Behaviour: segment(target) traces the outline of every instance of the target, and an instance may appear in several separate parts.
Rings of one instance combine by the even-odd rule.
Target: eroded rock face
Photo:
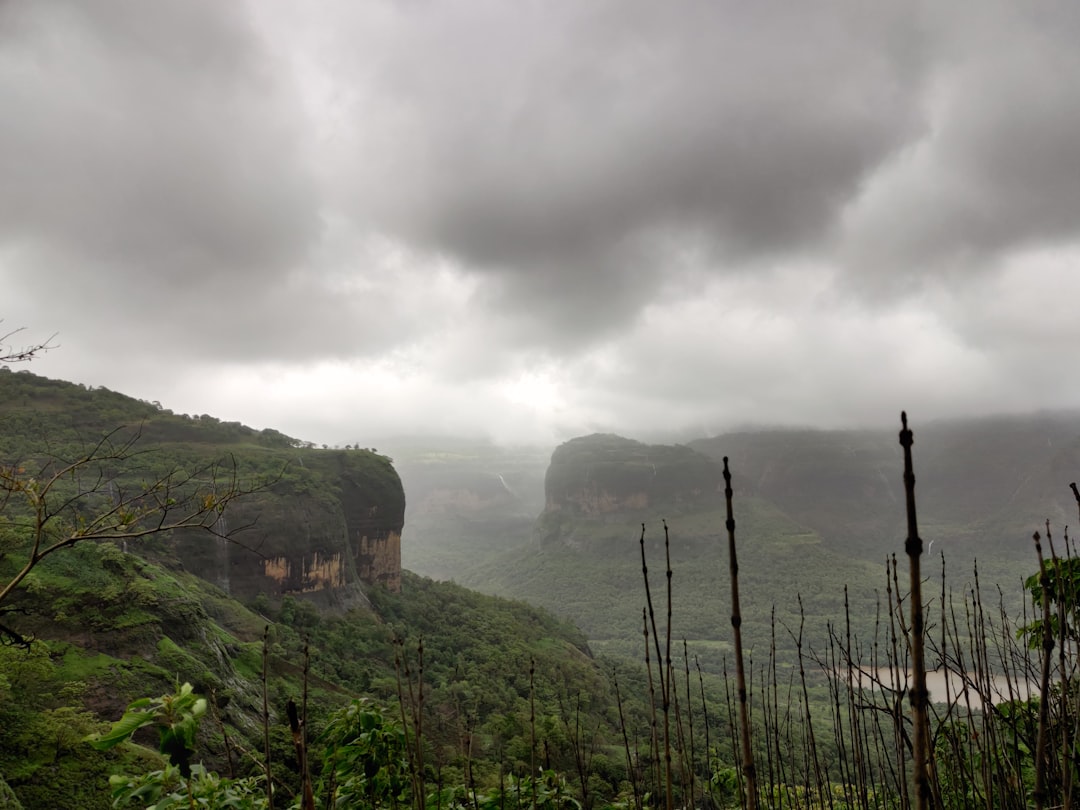
[[[723,489],[722,467],[706,456],[682,445],[650,445],[609,434],[596,434],[570,440],[554,450],[545,480],[545,511],[537,525],[540,543],[563,541],[568,520],[607,520],[653,513],[671,513],[706,507],[715,504]]]
[[[304,466],[291,469],[270,491],[241,499],[230,507],[223,529],[231,533],[232,543],[204,536],[182,537],[178,547],[184,566],[242,600],[262,594],[272,597],[307,595],[333,601],[353,584],[378,585],[397,593],[401,586],[401,532],[404,520],[405,494],[389,459],[365,451],[314,451],[304,454]]]

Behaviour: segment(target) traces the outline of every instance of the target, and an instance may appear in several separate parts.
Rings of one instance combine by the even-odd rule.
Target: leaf
[[[140,728],[154,722],[154,713],[138,709],[132,711],[133,704],[120,720],[115,722],[110,730],[102,735],[92,736],[86,739],[89,743],[99,750],[107,750],[127,740]],[[135,703],[144,703],[141,699]]]

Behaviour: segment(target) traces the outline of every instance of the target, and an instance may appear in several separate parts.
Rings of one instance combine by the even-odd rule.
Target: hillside
[[[945,421],[915,426],[914,452],[921,533],[954,563],[968,565],[972,561],[1031,562],[1030,535],[1047,519],[1059,527],[1073,522],[1077,507],[1069,487],[1080,471],[1080,413],[1043,413],[1034,415]],[[781,430],[726,435],[692,442],[691,446],[717,460],[726,454],[741,477],[745,492],[770,500],[793,519],[821,534],[831,548],[866,559],[878,559],[883,539],[897,536],[897,507],[902,504],[901,455],[895,431],[827,431]]]
[[[904,525],[901,454],[895,431],[767,430],[696,440],[685,446],[647,445],[620,437],[600,435],[575,439],[555,449],[546,468],[545,506],[528,529],[520,524],[502,533],[483,534],[482,517],[475,519],[472,532],[457,532],[453,524],[444,525],[438,574],[486,592],[530,600],[580,624],[595,649],[639,656],[640,611],[644,596],[638,539],[645,522],[649,570],[663,584],[662,519],[670,527],[676,633],[702,641],[702,648],[725,651],[729,614],[724,516],[717,490],[720,460],[728,455],[733,473],[747,635],[761,643],[771,634],[773,610],[782,622],[778,644],[791,650],[787,629],[798,626],[798,597],[802,597],[809,637],[823,642],[827,624],[842,617],[845,586],[851,614],[864,632],[870,632],[884,588],[885,558],[903,552]],[[976,560],[985,587],[1001,584],[1009,610],[1019,608],[1018,582],[1036,566],[1029,537],[1048,518],[1058,531],[1070,523],[1077,507],[1067,486],[1080,468],[1080,415],[1064,413],[915,425],[915,462],[921,535],[933,544],[933,561],[926,571],[932,582],[940,582],[940,552],[946,557],[953,589],[968,590]],[[446,460],[444,474],[449,476],[454,461]]]
[[[259,490],[233,503],[218,529],[237,541],[222,544],[205,532],[175,533],[166,549],[157,543],[148,545],[162,559],[210,580],[242,599],[258,595],[317,594],[326,601],[348,603],[360,585],[378,583],[394,589],[400,585],[400,535],[404,519],[405,493],[389,458],[367,450],[322,450],[269,428],[259,431],[207,415],[185,416],[105,389],[80,386],[4,369],[0,374],[0,460],[43,478],[62,464],[79,458],[105,441],[97,453],[124,454],[83,466],[77,497],[115,500],[156,480],[195,480],[214,489],[234,485]]]
[[[654,602],[664,604],[667,554],[671,554],[673,635],[686,641],[708,670],[718,674],[729,651],[730,592],[721,465],[686,446],[648,445],[612,435],[596,435],[572,440],[554,450],[546,479],[546,507],[535,523],[532,540],[474,565],[460,575],[462,583],[499,595],[525,599],[577,622],[595,649],[633,659],[641,658],[642,612],[646,604],[642,564],[642,533]],[[737,533],[742,545],[741,572],[750,587],[744,595],[744,628],[761,643],[777,628],[782,649],[790,647],[789,629],[794,632],[800,624],[797,597],[803,596],[808,628],[815,638],[824,638],[827,622],[843,615],[846,583],[851,614],[861,617],[874,616],[875,590],[883,586],[883,565],[849,559],[829,549],[818,534],[791,519],[769,501],[739,492],[736,504]]]
[[[402,572],[394,554],[404,508],[404,493],[389,458],[368,450],[321,450],[271,430],[258,431],[207,416],[182,416],[110,391],[0,371],[0,459],[13,476],[45,473],[119,430],[135,440],[138,451],[96,467],[58,491],[79,514],[108,507],[161,470],[201,470],[218,461],[242,478],[258,475],[265,485],[231,503],[221,520],[244,527],[233,542],[182,532],[135,542],[81,542],[41,560],[2,609],[0,619],[22,643],[0,646],[0,798],[8,785],[25,807],[110,807],[108,774],[145,772],[163,764],[159,755],[138,746],[95,752],[82,739],[101,730],[137,698],[173,693],[183,681],[211,699],[211,716],[204,721],[196,749],[210,767],[251,772],[259,755],[238,758],[238,751],[261,752],[264,653],[275,777],[286,791],[297,789],[297,763],[284,718],[286,702],[309,692],[313,741],[331,716],[357,695],[391,706],[401,695],[399,661],[418,666],[422,643],[430,761],[440,777],[455,785],[468,767],[476,784],[494,784],[501,774],[526,771],[534,733],[558,772],[572,773],[574,751],[565,745],[571,701],[604,740],[615,736],[608,680],[578,629],[539,610]],[[0,574],[11,577],[26,545],[23,507],[9,498],[0,517]],[[302,682],[306,647],[311,659],[306,689]],[[478,736],[466,752],[460,739],[473,732]],[[531,711],[537,716],[535,733],[528,725]]]

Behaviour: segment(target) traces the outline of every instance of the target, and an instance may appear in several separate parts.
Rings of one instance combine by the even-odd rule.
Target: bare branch
[[[128,483],[133,475],[151,471],[149,466],[133,467],[133,460],[150,457],[147,451],[135,449],[141,433],[118,429],[100,438],[79,457],[69,462],[52,456],[34,467],[36,474],[26,472],[23,465],[0,466],[0,503],[13,531],[25,539],[11,552],[22,557],[21,568],[5,582],[0,581],[0,608],[39,563],[56,552],[83,542],[109,541],[118,542],[135,541],[175,530],[201,530],[228,541],[242,527],[226,531],[222,519],[227,507],[240,496],[258,491],[271,483],[242,483],[234,458],[209,462],[190,470],[175,467],[154,472],[135,487]]]
[[[17,347],[10,344],[9,340],[15,335],[25,330],[19,327],[0,336],[0,363],[14,363],[30,361],[40,354],[58,347],[52,344],[56,336],[56,332],[43,342]]]

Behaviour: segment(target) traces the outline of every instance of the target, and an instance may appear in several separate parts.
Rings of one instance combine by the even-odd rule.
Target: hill
[[[797,627],[800,596],[811,636],[822,644],[828,624],[843,615],[846,587],[849,613],[870,633],[885,586],[885,558],[903,554],[904,524],[901,453],[895,431],[769,430],[728,434],[679,446],[648,445],[608,434],[577,438],[554,449],[545,473],[544,507],[527,528],[522,520],[510,530],[485,534],[481,515],[465,533],[449,522],[440,536],[440,565],[432,572],[486,592],[530,600],[580,624],[595,649],[639,656],[640,611],[644,596],[638,539],[644,522],[650,571],[663,573],[662,519],[670,528],[676,631],[714,650],[726,651],[728,601],[724,518],[717,489],[720,459],[731,458],[748,636],[762,642],[772,633],[773,610],[782,622],[778,645],[790,648],[792,642],[782,627]],[[915,425],[915,464],[921,533],[935,557],[927,572],[935,589],[941,581],[939,552],[945,555],[953,589],[968,590],[976,561],[985,587],[1002,584],[1008,609],[1020,608],[1018,582],[1036,567],[1030,537],[1048,519],[1060,530],[1077,509],[1068,486],[1080,468],[1080,414],[1048,413]],[[443,474],[451,478],[454,460],[446,459]],[[425,572],[424,559],[413,564]]]
[[[233,505],[219,529],[238,542],[220,544],[204,532],[176,533],[167,550],[156,543],[147,547],[241,598],[317,592],[326,601],[349,601],[361,583],[381,583],[394,590],[400,584],[400,535],[404,519],[405,493],[389,458],[368,450],[324,450],[271,429],[257,430],[206,415],[176,415],[154,403],[142,402],[102,388],[91,388],[0,369],[0,460],[42,480],[61,465],[92,453],[111,456],[81,466],[77,498],[117,500],[124,494],[138,493],[150,482],[198,482],[213,489],[237,484],[258,489]]]
[[[914,453],[921,533],[954,563],[968,565],[974,560],[1033,563],[1029,537],[1047,519],[1059,526],[1070,523],[1078,508],[1068,486],[1080,470],[1080,414],[1064,412],[937,422],[915,427]],[[692,447],[715,459],[728,455],[747,492],[770,501],[796,521],[821,534],[831,548],[866,559],[879,558],[883,539],[898,536],[897,511],[903,500],[900,451],[895,432],[783,430],[732,434],[691,442]]]
[[[309,694],[312,741],[336,711],[357,695],[390,706],[401,698],[401,663],[424,674],[425,737],[433,773],[450,785],[463,784],[466,769],[475,785],[494,785],[503,774],[527,771],[534,738],[551,752],[546,762],[560,773],[573,773],[575,748],[566,744],[571,707],[600,738],[615,739],[609,684],[578,629],[540,610],[405,573],[395,558],[405,501],[402,486],[389,458],[370,450],[322,450],[269,429],[260,431],[205,415],[186,416],[109,391],[50,380],[21,372],[0,371],[0,466],[28,486],[110,436],[135,441],[122,457],[111,457],[58,485],[58,522],[109,510],[161,473],[228,469],[244,480],[256,475],[265,484],[229,505],[221,519],[246,528],[227,543],[181,531],[136,542],[81,542],[40,560],[3,608],[2,620],[20,643],[0,648],[0,795],[5,781],[25,807],[110,807],[108,775],[160,769],[161,757],[140,746],[97,752],[82,741],[88,733],[101,730],[135,698],[173,693],[185,681],[212,701],[196,747],[209,766],[251,773],[262,755],[262,696],[268,696],[275,779],[287,790],[298,787],[296,755],[284,720],[286,701]],[[15,491],[0,515],[0,574],[11,577],[25,552],[27,525]],[[615,792],[619,779],[616,766],[605,790]],[[476,735],[466,749],[460,740]]]

